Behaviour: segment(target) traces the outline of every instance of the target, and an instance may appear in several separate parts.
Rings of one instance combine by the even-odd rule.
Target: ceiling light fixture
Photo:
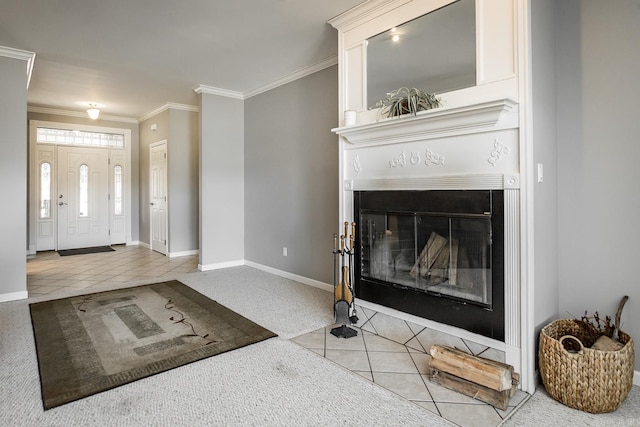
[[[100,112],[100,110],[98,109],[96,104],[89,104],[89,106],[90,108],[86,110],[89,116],[92,120],[96,120],[99,116]]]

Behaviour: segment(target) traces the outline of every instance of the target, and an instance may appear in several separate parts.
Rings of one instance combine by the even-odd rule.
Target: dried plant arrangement
[[[597,311],[592,316],[588,316],[587,310],[580,320],[576,319],[576,321],[581,323],[583,327],[574,333],[575,337],[581,342],[584,347],[592,348],[600,350],[615,350],[622,347],[619,336],[622,310],[629,296],[624,296],[620,302],[614,320],[609,315],[602,319]],[[574,351],[579,350],[579,346],[575,341],[568,340],[563,343],[567,350]]]
[[[604,335],[612,339],[616,326],[613,322],[611,317],[607,315],[604,320],[601,319],[598,312],[596,311],[593,316],[588,316],[586,310],[585,313],[580,320],[585,324],[587,332],[592,341],[596,341],[600,336]]]
[[[401,116],[401,115],[410,114],[416,115],[417,112],[441,107],[441,99],[432,94],[427,93],[415,88],[402,87],[397,90],[387,93],[385,98],[379,101],[374,105],[379,109],[378,114],[378,118],[385,117],[385,118]]]

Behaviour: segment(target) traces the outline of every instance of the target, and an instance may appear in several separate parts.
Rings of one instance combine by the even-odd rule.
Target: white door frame
[[[153,149],[164,145],[165,158],[164,179],[166,199],[165,202],[165,228],[164,233],[165,237],[164,252],[160,252],[169,257],[169,232],[168,234],[169,226],[169,211],[168,176],[168,149],[167,139],[159,141],[149,144],[149,201],[150,199],[149,208],[149,245],[152,251],[154,250],[153,243],[153,206],[151,201],[153,192],[153,172],[152,161],[153,163],[152,155]]]
[[[132,237],[132,214],[131,210],[132,202],[131,179],[131,129],[97,126],[80,124],[33,120],[29,120],[29,177],[30,181],[28,190],[29,192],[29,246],[28,253],[32,255],[36,254],[36,242],[39,204],[38,199],[38,191],[37,171],[39,171],[38,160],[36,157],[37,133],[37,128],[40,127],[78,131],[84,131],[104,133],[120,134],[124,135],[125,141],[125,157],[126,155],[124,180],[126,228],[126,245],[134,244]],[[57,184],[54,183],[52,194],[57,194]],[[56,144],[49,144],[53,146]]]

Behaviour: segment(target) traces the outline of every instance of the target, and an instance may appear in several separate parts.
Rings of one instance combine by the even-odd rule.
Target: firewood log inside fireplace
[[[410,275],[415,278],[419,275],[427,279],[431,285],[443,284],[444,283],[454,286],[458,286],[469,288],[473,288],[473,281],[470,274],[470,265],[468,256],[465,249],[461,247],[457,239],[447,239],[433,231],[411,270]]]

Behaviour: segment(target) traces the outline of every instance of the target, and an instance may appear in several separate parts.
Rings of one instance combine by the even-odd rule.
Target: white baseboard
[[[28,298],[28,292],[26,291],[22,291],[18,292],[14,292],[10,293],[0,294],[0,303],[19,300],[26,299]]]
[[[166,256],[170,258],[175,258],[185,256],[198,255],[200,250],[196,249],[194,250],[175,252],[167,252]],[[130,241],[132,242],[127,242],[127,246],[132,246],[134,245],[141,246],[147,249],[151,249],[150,244],[140,241]]]
[[[245,260],[245,265],[286,278],[292,280],[308,285],[325,290],[326,291],[333,292],[334,288],[332,285],[319,281],[284,271],[260,264]]]
[[[169,252],[168,255],[169,258],[173,258],[186,256],[197,255],[199,254],[199,250],[195,250],[176,252]]]
[[[233,267],[245,265],[245,261],[243,260],[238,260],[234,261],[231,261],[219,263],[211,264],[204,265],[198,264],[198,270],[203,271],[217,270],[218,269]]]
[[[634,373],[633,384],[640,387],[640,371],[635,370]]]

